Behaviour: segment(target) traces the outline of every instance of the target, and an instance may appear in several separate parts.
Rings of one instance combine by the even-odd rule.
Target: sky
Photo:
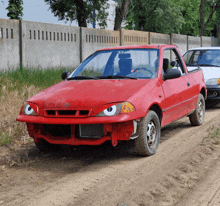
[[[54,17],[53,13],[49,10],[49,6],[46,4],[44,0],[23,0],[23,15],[22,19],[24,20],[31,21],[48,23],[59,24],[69,25],[74,26],[78,26],[78,24],[76,21],[72,22],[73,23],[63,21],[59,21],[57,17]],[[5,9],[8,5],[8,0],[0,0],[0,18],[7,19],[9,18],[7,16],[8,10]],[[114,16],[114,9],[110,9],[109,12],[110,13],[109,17],[108,26],[106,29],[108,29],[112,30],[114,21],[113,22]],[[92,25],[88,25],[88,27],[92,28]],[[111,5],[113,2],[114,1],[110,0]]]

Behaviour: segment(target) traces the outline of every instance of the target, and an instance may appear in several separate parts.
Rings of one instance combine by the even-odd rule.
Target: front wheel
[[[200,125],[204,122],[205,114],[205,102],[204,98],[202,94],[199,94],[199,96],[197,102],[196,109],[189,117],[191,124],[191,125],[195,126],[199,126]]]
[[[141,119],[140,124],[138,129],[139,137],[135,139],[135,148],[138,154],[144,156],[149,156],[155,154],[158,148],[159,143],[160,139],[160,130],[161,130],[160,126],[160,122],[158,116],[154,111],[150,110],[149,110],[147,114],[144,118]]]

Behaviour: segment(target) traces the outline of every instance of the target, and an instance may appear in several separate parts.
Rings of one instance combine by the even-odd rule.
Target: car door
[[[185,71],[181,60],[175,48],[172,49],[168,49],[164,50],[163,55],[163,76],[167,69],[176,69],[180,70],[181,74],[181,76],[177,78],[173,79],[163,80],[163,77],[161,83],[162,87],[165,97],[165,108],[163,111],[163,125],[167,124],[175,120],[184,116],[188,113],[189,113],[189,99],[190,95],[189,92],[190,84],[188,75],[186,75],[186,71]],[[175,60],[175,64],[174,66],[174,62]],[[168,64],[167,66],[165,65]]]

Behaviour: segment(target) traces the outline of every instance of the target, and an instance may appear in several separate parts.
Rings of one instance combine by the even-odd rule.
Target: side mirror
[[[65,71],[63,73],[62,71],[61,78],[63,80],[64,80],[69,76],[69,72]]]
[[[176,61],[173,61],[169,64],[173,67],[176,65]]]
[[[181,72],[177,69],[169,69],[165,72],[167,73],[164,73],[163,78],[165,80],[177,78],[181,76]]]

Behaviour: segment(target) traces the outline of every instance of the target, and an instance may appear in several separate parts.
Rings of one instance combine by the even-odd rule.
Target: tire
[[[199,94],[199,96],[197,102],[196,109],[189,117],[191,124],[191,125],[196,126],[202,125],[204,121],[205,115],[205,102],[204,98],[202,94]]]
[[[139,137],[134,140],[135,148],[136,151],[139,155],[144,156],[149,156],[155,154],[158,148],[158,147],[160,140],[161,131],[160,122],[158,116],[154,111],[150,110],[149,110],[147,114],[144,118],[141,119],[140,124],[138,129]]]
[[[35,142],[36,147],[37,147],[40,152],[47,152],[45,153],[50,152],[57,152],[60,148],[61,145],[51,144],[45,140],[44,139],[40,139],[39,142]]]

